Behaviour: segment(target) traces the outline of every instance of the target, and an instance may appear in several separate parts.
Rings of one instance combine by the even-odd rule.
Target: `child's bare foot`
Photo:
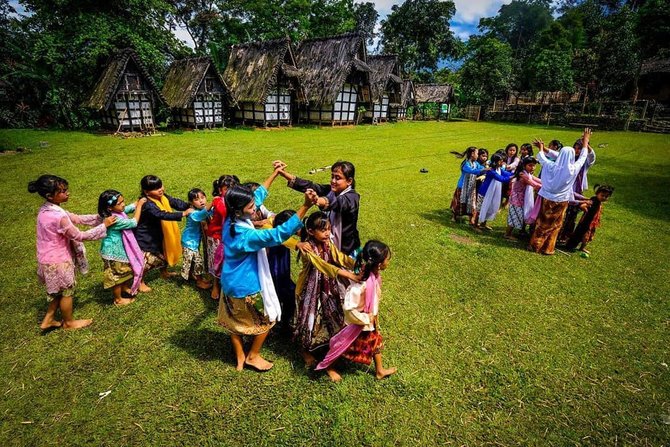
[[[259,355],[253,357],[247,357],[244,363],[248,366],[260,372],[268,371],[273,367],[273,363],[269,362]]]
[[[494,229],[488,225],[484,224],[480,224],[479,228],[487,231],[491,231]]]
[[[66,330],[72,330],[81,329],[89,326],[93,323],[93,319],[83,319],[79,320],[74,320],[63,322],[62,327]]]
[[[138,291],[142,293],[148,293],[152,291],[152,289],[143,282],[142,282],[139,287]]]
[[[238,371],[242,371],[244,367],[245,363],[245,359],[244,357],[240,359],[237,359],[236,370]]]
[[[306,367],[311,368],[315,367],[317,363],[317,360],[311,353],[307,351],[302,351],[302,356],[305,362]]]
[[[42,322],[40,325],[40,329],[44,331],[47,330],[52,329],[59,328],[63,325],[60,321],[54,320],[53,320],[46,322]]]
[[[166,270],[161,270],[160,275],[162,279],[166,279],[178,276],[178,274],[177,272],[173,272]]]
[[[196,283],[196,287],[203,290],[207,290],[211,288],[212,288],[212,283],[208,282],[210,281],[202,280],[197,280]]]
[[[135,300],[135,298],[120,298],[114,300],[114,305],[117,306],[124,306],[133,303]]]
[[[587,254],[590,254],[590,251],[585,248],[581,248],[580,251]]]
[[[504,235],[503,237],[507,240],[515,242],[518,242],[518,238],[512,235]]]
[[[210,295],[211,299],[214,300],[219,300],[220,297],[219,294],[218,294],[213,291],[212,292]]]
[[[341,375],[335,370],[331,368],[327,368],[326,371],[329,377],[332,382],[337,383],[341,381],[342,379]]]
[[[395,374],[397,372],[397,368],[395,367],[391,367],[393,368],[389,368],[378,370],[376,373],[376,378],[380,380],[381,380],[390,376],[391,375]]]

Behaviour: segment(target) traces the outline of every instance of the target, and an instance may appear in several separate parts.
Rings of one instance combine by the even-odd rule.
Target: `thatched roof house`
[[[224,116],[226,88],[220,75],[209,57],[199,57],[197,58],[189,58],[176,61],[171,65],[166,77],[162,93],[168,105],[172,110],[174,123],[196,127],[211,127],[224,125]]]
[[[358,104],[370,102],[370,74],[372,70],[367,64],[367,52],[363,36],[356,33],[342,35],[303,41],[296,51],[296,62],[303,76],[302,82],[305,98],[301,111],[300,118],[310,122],[355,123]]]
[[[396,105],[390,105],[389,112],[390,119],[403,120],[407,119],[407,110],[408,108],[416,105],[415,91],[413,81],[406,79],[402,82],[401,91],[400,103]]]
[[[642,62],[640,73],[640,78],[638,82],[638,99],[656,100],[661,102],[670,103],[670,58],[651,58]]]
[[[453,95],[453,90],[451,86],[447,84],[417,84],[415,87],[416,101],[419,103],[429,103],[429,102],[441,104],[446,104],[450,103]]]
[[[372,117],[374,121],[384,121],[388,119],[388,112],[389,106],[397,106],[400,102],[400,98],[402,82],[397,55],[376,55],[368,57],[368,64],[372,70],[370,77],[372,109],[368,116]]]
[[[109,59],[103,72],[95,85],[89,98],[82,106],[100,112],[105,125],[131,131],[153,129],[154,125],[154,118],[153,109],[159,104],[165,104],[165,101],[148,71],[135,52],[128,48],[116,52]]]
[[[296,67],[296,62],[290,39],[285,38],[270,41],[258,42],[236,45],[232,47],[227,66],[223,75],[223,80],[229,89],[233,104],[236,108],[235,117],[244,121],[249,121],[261,123],[265,125],[287,123],[291,122],[293,100],[302,97],[300,87],[300,73]]]

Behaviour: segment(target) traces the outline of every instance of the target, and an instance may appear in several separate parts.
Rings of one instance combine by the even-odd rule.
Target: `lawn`
[[[573,142],[580,130],[486,123],[413,122],[351,128],[202,131],[129,139],[86,133],[0,130],[0,147],[26,147],[22,153],[0,155],[0,226],[0,272],[3,312],[0,322],[0,445],[218,445],[562,445],[667,445],[670,434],[670,326],[669,236],[670,138],[666,135],[614,132],[594,132],[594,146],[605,143],[589,173],[590,186],[606,181],[616,187],[587,260],[576,255],[539,256],[503,239],[506,212],[493,221],[493,234],[479,235],[449,220],[448,206],[458,177],[460,163],[448,152],[474,145],[495,150],[512,141],[520,144],[536,137]],[[357,166],[357,188],[362,195],[359,227],[363,239],[377,238],[389,243],[395,255],[384,276],[381,327],[385,340],[385,364],[398,367],[399,374],[380,382],[365,367],[345,366],[341,384],[331,384],[324,375],[306,371],[295,348],[287,340],[272,335],[263,351],[276,365],[270,373],[235,372],[229,338],[215,323],[216,306],[208,296],[179,280],[149,279],[154,291],[124,309],[111,306],[111,295],[102,289],[102,267],[97,242],[87,243],[92,272],[79,280],[75,315],[96,320],[87,331],[39,333],[38,324],[47,306],[35,274],[35,218],[41,199],[27,192],[27,182],[46,172],[68,178],[72,197],[65,207],[76,213],[95,213],[98,193],[113,187],[134,198],[143,174],[159,174],[171,194],[182,197],[195,185],[211,193],[211,181],[223,173],[234,173],[244,180],[263,180],[277,158],[285,160],[294,173],[327,183],[328,171],[309,176],[308,171],[345,158]],[[266,203],[274,211],[297,207],[303,198],[277,180]]]

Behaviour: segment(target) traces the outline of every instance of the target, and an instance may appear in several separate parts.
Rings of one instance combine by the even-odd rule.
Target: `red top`
[[[227,215],[227,210],[223,198],[217,195],[212,201],[212,207],[214,210],[213,214],[209,223],[208,223],[206,235],[215,239],[221,239],[222,233],[222,227]]]

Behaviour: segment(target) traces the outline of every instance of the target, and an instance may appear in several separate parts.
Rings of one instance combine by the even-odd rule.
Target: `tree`
[[[449,22],[455,13],[455,7],[453,1],[423,0],[406,0],[402,5],[393,5],[391,14],[381,24],[382,36],[381,44],[385,53],[393,53],[398,54],[400,63],[406,73],[416,73],[435,70],[440,60],[458,56],[459,44],[450,28]]]
[[[537,38],[531,50],[527,71],[530,89],[536,91],[574,91],[574,86],[572,62],[573,56],[572,45],[570,41],[574,34],[565,29],[559,22],[554,22],[543,32]]]
[[[655,57],[670,57],[670,3],[666,0],[648,0],[638,11],[638,16],[636,32],[639,37],[642,56],[646,58]]]
[[[364,36],[368,45],[374,45],[376,34],[375,29],[379,16],[378,12],[376,11],[374,3],[370,2],[363,3],[358,3],[354,4],[353,12],[356,25],[354,28]]]
[[[466,58],[460,72],[461,87],[465,102],[476,104],[490,103],[498,96],[505,95],[511,86],[512,74],[512,49],[510,45],[491,36],[474,36],[468,41]]]

